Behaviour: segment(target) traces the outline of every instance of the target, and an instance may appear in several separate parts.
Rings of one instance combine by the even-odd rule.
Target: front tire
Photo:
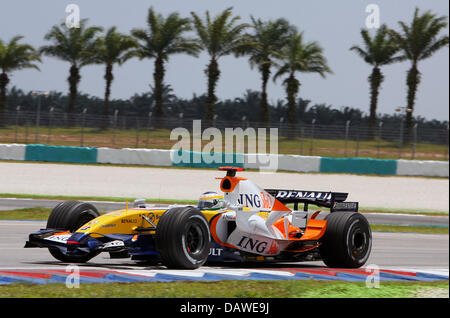
[[[163,265],[169,268],[190,269],[194,269],[203,265],[206,261],[208,257],[210,248],[210,232],[208,222],[202,213],[197,209],[193,207],[181,207],[170,209],[163,214],[159,220],[157,226],[155,238],[156,248],[160,255]]]
[[[52,211],[47,222],[47,228],[56,229],[64,231],[74,232],[83,225],[94,219],[100,215],[96,208],[92,204],[76,201],[65,201],[58,204]],[[55,258],[63,262],[76,263],[83,263],[98,255],[98,252],[91,252],[83,254],[73,254],[75,255],[67,254],[67,250],[57,247],[49,247],[50,254]]]
[[[334,212],[326,216],[327,223],[326,232],[321,240],[321,244],[319,251],[323,261],[328,267],[345,268],[359,268],[365,264],[370,254],[372,245],[372,235],[370,226],[367,220],[362,214],[355,212]]]

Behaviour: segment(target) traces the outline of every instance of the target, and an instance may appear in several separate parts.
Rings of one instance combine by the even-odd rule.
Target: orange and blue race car
[[[322,260],[327,266],[336,267],[358,268],[365,264],[371,252],[372,236],[370,227],[365,217],[358,212],[358,202],[346,202],[348,193],[275,189],[263,189],[249,180],[236,175],[242,168],[222,167],[218,169],[226,172],[226,176],[219,178],[221,194],[212,191],[203,193],[197,206],[171,205],[164,206],[148,204],[143,200],[136,200],[133,206],[101,215],[92,204],[75,201],[65,201],[58,204],[52,211],[47,222],[47,228],[30,234],[25,248],[38,247],[48,248],[51,255],[62,262],[86,262],[102,252],[108,252],[111,258],[130,258],[137,261],[159,262],[169,268],[195,269],[206,263],[262,261],[271,262],[313,261]],[[325,207],[330,211],[309,211],[309,205],[319,208]],[[303,209],[299,210],[299,204],[303,204]]]

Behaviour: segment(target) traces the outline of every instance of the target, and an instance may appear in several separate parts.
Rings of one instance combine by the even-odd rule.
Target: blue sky
[[[301,84],[299,96],[315,103],[326,103],[338,108],[345,106],[359,108],[368,114],[369,102],[369,88],[367,79],[372,68],[348,48],[361,42],[360,31],[365,25],[367,4],[377,4],[380,9],[380,22],[398,30],[398,21],[410,21],[416,6],[423,10],[429,10],[440,15],[449,15],[449,3],[445,0],[426,1],[422,0],[373,0],[369,1],[353,0],[342,1],[324,0],[307,1],[303,0],[189,0],[118,1],[114,0],[42,0],[38,1],[12,0],[2,0],[0,4],[0,37],[4,42],[16,35],[24,35],[24,41],[37,47],[45,44],[44,35],[53,25],[65,21],[67,14],[65,10],[67,4],[74,3],[80,7],[81,18],[89,18],[89,24],[108,28],[114,25],[123,33],[128,33],[132,28],[144,28],[148,9],[152,5],[156,11],[165,15],[175,11],[187,17],[192,10],[203,16],[206,9],[215,14],[232,5],[234,14],[241,16],[242,22],[250,22],[250,15],[263,19],[286,18],[300,30],[304,31],[307,41],[317,41],[323,48],[333,73],[325,79],[313,74],[297,74]],[[414,114],[430,119],[449,120],[449,51],[448,47],[418,65],[422,75],[422,81],[419,88]],[[173,87],[175,95],[189,99],[194,93],[200,95],[206,91],[206,78],[203,72],[209,60],[207,54],[202,54],[197,58],[181,55],[174,56],[169,60],[165,81]],[[11,74],[11,84],[25,90],[54,90],[64,92],[68,91],[67,81],[69,64],[53,58],[44,57],[40,72],[33,70],[22,70]],[[251,69],[246,58],[237,59],[231,56],[222,58],[219,63],[222,74],[217,89],[219,99],[241,97],[247,89],[260,90],[260,76],[256,69]],[[135,93],[147,92],[153,81],[153,60],[141,61],[134,59],[115,69],[111,98],[128,98]],[[378,113],[393,113],[395,108],[406,105],[406,73],[409,67],[409,61],[382,68],[385,78],[380,92]],[[104,96],[104,66],[87,66],[81,70],[82,79],[79,87],[81,92],[100,97]],[[280,80],[276,83],[270,81],[268,89],[269,100],[285,99],[285,92]]]

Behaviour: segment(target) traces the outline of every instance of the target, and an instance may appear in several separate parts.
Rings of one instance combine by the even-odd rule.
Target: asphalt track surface
[[[200,170],[74,165],[11,163],[0,162],[0,193],[19,193],[49,195],[144,197],[171,199],[194,199],[205,190],[215,190],[218,184],[214,177],[222,176],[222,172],[210,170]],[[374,177],[343,175],[296,174],[292,173],[262,174],[255,172],[244,172],[240,175],[251,179],[262,187],[328,191],[350,192],[349,200],[359,201],[361,206],[371,207],[422,209],[448,212],[448,179],[388,177]],[[425,269],[430,271],[449,272],[449,235],[373,232],[373,249],[367,264],[374,264],[382,268],[405,270]],[[23,248],[29,233],[45,227],[46,221],[7,221],[0,218],[0,269],[40,268],[45,267],[60,268],[67,265],[54,260],[47,250],[38,248],[30,249]],[[386,224],[412,224],[448,226],[448,217],[391,215],[383,213],[375,215],[365,214],[371,223]],[[137,264],[129,259],[109,259],[109,254],[103,253],[91,260],[87,265],[105,268],[138,269],[163,269],[165,268]],[[37,206],[36,200],[22,200],[0,199],[0,210]],[[95,203],[99,210],[108,211],[123,208],[123,203]],[[323,262],[294,263],[268,266],[311,267],[324,267]],[[55,205],[55,200],[39,200],[39,206],[51,207]]]
[[[383,268],[412,269],[449,270],[449,235],[443,235],[408,233],[373,232],[373,249],[367,264],[374,264]],[[48,266],[57,268],[68,264],[63,264],[55,260],[45,248],[23,248],[29,234],[46,226],[46,221],[28,221],[0,220],[0,268],[30,268]],[[88,265],[112,268],[148,269],[149,265],[138,265],[129,259],[109,259],[109,254],[103,253],[89,261]],[[320,261],[315,262],[295,263],[288,265],[301,267],[316,266],[322,267],[325,265]]]

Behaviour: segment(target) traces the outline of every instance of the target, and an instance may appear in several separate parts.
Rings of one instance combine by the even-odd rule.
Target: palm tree
[[[419,14],[419,9],[416,7],[413,19],[410,25],[403,22],[399,22],[401,31],[399,32],[392,30],[390,32],[394,40],[400,47],[405,58],[411,61],[411,66],[407,74],[407,78],[406,83],[408,88],[407,99],[407,109],[409,110],[406,114],[406,120],[405,141],[408,142],[411,127],[416,94],[421,77],[418,67],[419,61],[429,58],[440,49],[448,45],[449,41],[448,35],[440,35],[439,33],[448,26],[446,16],[438,17],[429,11]]]
[[[113,68],[114,64],[122,64],[133,56],[130,50],[137,47],[137,42],[132,37],[124,35],[116,31],[116,27],[111,27],[106,33],[104,37],[100,37],[96,39],[94,62],[100,64],[105,64],[105,72],[104,79],[106,80],[105,97],[104,99],[103,116],[109,116],[109,100],[111,89],[111,84],[114,78],[113,73]],[[104,129],[106,126],[106,120],[104,123]]]
[[[1,69],[0,78],[0,127],[4,121],[4,115],[6,112],[6,87],[10,80],[7,73],[14,71],[29,68],[33,68],[39,70],[38,66],[33,62],[40,62],[40,55],[33,47],[27,44],[22,44],[18,43],[24,36],[15,36],[6,45],[0,38],[0,71]]]
[[[242,34],[243,30],[250,26],[247,24],[235,24],[241,18],[238,16],[232,16],[232,8],[230,7],[211,19],[209,11],[206,12],[206,17],[204,22],[195,12],[190,12],[194,20],[194,25],[203,49],[210,55],[210,61],[205,72],[208,78],[208,84],[205,115],[205,120],[212,122],[214,115],[214,108],[217,98],[215,94],[215,90],[220,76],[220,72],[218,62],[219,58],[231,54],[236,54],[246,43]]]
[[[377,31],[375,35],[372,38],[366,29],[361,29],[361,34],[365,47],[353,46],[349,50],[355,51],[359,56],[363,58],[365,62],[372,66],[372,72],[368,79],[370,86],[370,105],[369,128],[369,138],[373,139],[375,131],[377,105],[378,101],[379,89],[384,79],[384,76],[379,67],[403,60],[403,57],[396,55],[400,48],[392,39],[389,35],[388,29],[386,25],[382,25]]]
[[[262,84],[260,107],[260,121],[266,123],[270,121],[269,107],[267,100],[267,85],[271,72],[271,67],[274,65],[273,58],[279,57],[280,48],[286,45],[289,38],[289,35],[295,32],[295,28],[289,24],[287,20],[281,18],[274,21],[262,21],[251,16],[252,26],[254,30],[254,34],[245,34],[247,45],[240,50],[239,55],[249,55],[249,61],[251,68],[256,66],[261,74]]]
[[[44,39],[52,42],[53,44],[41,47],[40,52],[48,56],[55,57],[61,60],[71,63],[70,74],[68,78],[69,86],[69,92],[68,111],[71,125],[74,119],[72,115],[75,109],[75,104],[78,92],[78,85],[81,78],[80,73],[80,69],[85,66],[94,62],[93,56],[95,52],[96,33],[103,31],[101,27],[87,27],[87,18],[80,21],[79,28],[68,28],[65,23],[53,26],[50,31],[46,34]]]
[[[133,54],[141,59],[148,58],[155,58],[153,77],[154,75],[155,112],[155,117],[162,117],[163,113],[163,93],[165,69],[164,62],[168,61],[170,55],[182,53],[197,57],[201,48],[198,42],[194,39],[184,37],[184,33],[191,30],[191,23],[190,19],[180,17],[178,13],[171,13],[165,18],[160,14],[156,14],[152,7],[148,13],[147,24],[149,29],[133,29],[131,33],[139,42],[138,47]]]
[[[292,34],[286,46],[281,49],[281,58],[278,66],[278,70],[274,76],[273,80],[276,81],[281,75],[288,75],[283,82],[286,88],[288,108],[286,116],[289,124],[296,124],[296,113],[295,109],[296,105],[296,97],[299,91],[300,83],[295,76],[295,72],[308,73],[317,73],[323,77],[325,77],[326,73],[332,73],[323,54],[323,49],[315,42],[304,43],[303,36],[303,32],[299,33],[297,32]]]

